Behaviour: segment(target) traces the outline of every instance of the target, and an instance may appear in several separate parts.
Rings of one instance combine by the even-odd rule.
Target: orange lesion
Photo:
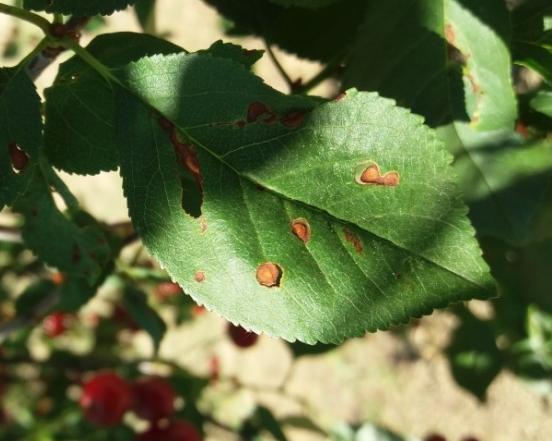
[[[298,238],[304,243],[307,243],[310,239],[311,235],[311,231],[310,226],[307,220],[303,218],[296,218],[291,223],[291,229],[294,235]]]
[[[359,252],[359,254],[363,252],[363,245],[359,237],[349,230],[348,228],[344,227],[343,232],[344,232],[345,240],[353,245],[353,246],[358,254]]]
[[[202,271],[197,271],[194,276],[194,280],[199,283],[204,282],[206,277],[204,272]]]
[[[382,174],[381,170],[378,164],[372,161],[371,161],[369,165],[363,169],[359,176],[357,176],[357,183],[364,185],[373,185],[394,186],[398,186],[400,183],[400,174],[396,171],[389,171],[384,174]]]
[[[259,284],[268,287],[279,287],[283,272],[279,265],[272,262],[267,262],[258,266],[256,273],[256,278]]]

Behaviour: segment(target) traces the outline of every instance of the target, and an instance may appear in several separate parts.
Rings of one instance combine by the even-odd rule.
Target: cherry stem
[[[0,13],[12,16],[28,22],[38,27],[47,35],[49,35],[51,23],[46,19],[37,14],[30,12],[20,8],[0,3]]]

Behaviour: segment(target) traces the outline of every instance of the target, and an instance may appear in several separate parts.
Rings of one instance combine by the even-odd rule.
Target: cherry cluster
[[[137,435],[136,441],[201,441],[201,436],[196,428],[185,420],[170,419],[175,410],[174,403],[176,394],[170,383],[161,377],[146,377],[130,383],[113,372],[102,372],[95,375],[83,384],[83,389],[80,402],[85,418],[92,424],[105,427],[120,424],[126,411],[133,410],[136,415],[150,422],[150,429],[143,433]]]

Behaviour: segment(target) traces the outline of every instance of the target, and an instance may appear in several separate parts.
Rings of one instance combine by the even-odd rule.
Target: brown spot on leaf
[[[475,94],[479,94],[482,92],[481,87],[474,77],[471,73],[469,73],[465,75],[472,87],[472,89]]]
[[[256,277],[258,282],[262,285],[268,287],[279,287],[282,275],[282,270],[279,265],[271,262],[267,262],[262,264],[257,268]]]
[[[260,102],[252,102],[248,107],[247,113],[247,117],[246,119],[248,123],[256,122],[262,115],[271,115],[274,113],[266,105]]]
[[[296,128],[302,125],[304,121],[304,115],[302,112],[296,111],[292,111],[285,115],[281,118],[281,121],[284,126],[288,128]]]
[[[8,144],[8,150],[10,158],[12,168],[15,173],[20,173],[24,171],[28,164],[29,157],[20,147],[16,142],[12,142]]]
[[[449,23],[448,22],[445,26],[444,32],[445,38],[446,40],[449,44],[454,46],[455,42],[455,34],[453,26]]]
[[[311,233],[310,226],[307,220],[303,218],[299,218],[292,221],[291,226],[292,231],[295,236],[299,238],[302,242],[307,243],[310,239]]]
[[[194,280],[199,283],[204,282],[206,277],[204,272],[202,271],[197,271],[194,276]]]
[[[239,128],[244,128],[246,124],[247,123],[243,120],[239,120],[234,123],[235,126]]]
[[[207,231],[207,222],[204,216],[203,215],[200,219],[200,233],[203,234]]]
[[[167,132],[172,134],[173,130],[174,130],[174,126],[168,119],[164,117],[160,117],[158,121],[163,130],[164,130]]]
[[[394,186],[398,186],[400,182],[400,174],[396,171],[390,171],[382,175],[380,168],[376,163],[373,162],[365,168],[357,178],[357,182],[362,185],[373,185]]]
[[[353,233],[347,228],[345,226],[343,230],[346,241],[352,244],[356,251],[359,254],[363,252],[363,245],[359,237]]]

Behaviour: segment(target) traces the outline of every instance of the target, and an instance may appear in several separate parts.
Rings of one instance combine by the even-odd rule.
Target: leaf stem
[[[12,16],[28,22],[38,27],[47,35],[49,35],[51,25],[49,21],[39,15],[25,10],[20,8],[0,3],[0,13]]]
[[[331,61],[317,74],[307,82],[294,88],[293,92],[299,94],[305,94],[318,85],[335,74],[339,69],[341,65],[343,58],[343,54],[340,54]]]
[[[272,49],[270,44],[265,39],[265,45],[267,52],[273,63],[276,68],[279,72],[289,88],[292,93],[294,90],[294,82],[289,75],[285,70],[279,61]]]

